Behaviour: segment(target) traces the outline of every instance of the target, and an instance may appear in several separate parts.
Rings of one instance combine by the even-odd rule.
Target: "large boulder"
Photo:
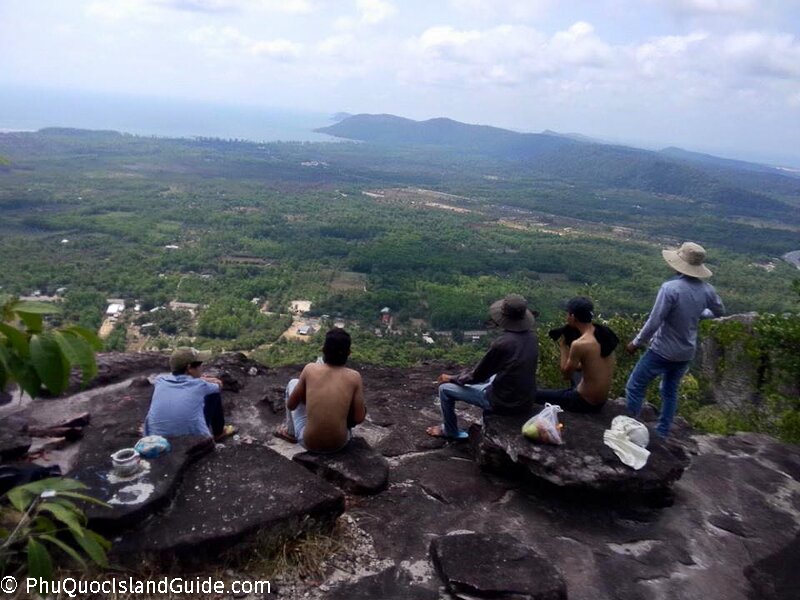
[[[424,588],[413,584],[411,579],[407,573],[396,567],[390,567],[374,575],[364,577],[354,582],[337,586],[326,595],[326,600],[439,600],[440,596],[438,591]]]
[[[551,563],[532,548],[523,544],[508,534],[490,534],[461,533],[434,538],[429,549],[436,570],[449,592],[458,595],[464,594],[471,598],[492,598],[502,600],[565,600],[567,596],[566,585],[560,573]]]
[[[108,352],[96,354],[98,373],[90,382],[83,382],[80,370],[76,369],[71,373],[69,391],[76,392],[82,389],[88,389],[106,386],[126,379],[144,372],[167,371],[169,367],[169,360],[166,354],[155,352],[135,353]]]
[[[332,454],[321,454],[306,452],[294,455],[292,459],[316,474],[333,483],[348,493],[358,495],[368,495],[377,493],[385,489],[388,484],[389,472],[389,465],[387,460],[372,449],[366,441],[358,437],[354,437],[343,450]]]
[[[523,436],[520,430],[528,417],[517,417],[490,415],[484,418],[484,425],[478,441],[478,460],[482,468],[510,477],[543,481],[562,488],[611,494],[646,493],[668,489],[681,477],[689,462],[686,452],[676,444],[665,442],[650,428],[649,458],[646,466],[639,470],[626,466],[603,441],[603,435],[614,417],[626,413],[623,404],[611,400],[598,414],[559,413],[559,420],[564,426],[562,432],[564,443],[558,446],[534,443]]]
[[[770,350],[754,352],[752,342],[754,328],[759,317],[758,313],[751,312],[714,319],[713,324],[722,335],[706,335],[701,338],[693,367],[693,371],[700,380],[701,389],[705,391],[707,401],[732,410],[747,409],[760,402],[770,391],[776,389],[786,397],[797,397],[800,393],[800,380],[782,367],[775,356],[791,350],[774,343]]]
[[[142,529],[126,533],[114,549],[114,557],[125,562],[141,557],[190,563],[218,561],[222,552],[233,550],[238,546],[257,542],[260,550],[266,552],[275,549],[284,541],[309,532],[328,532],[345,507],[343,494],[336,488],[271,450],[257,445],[228,445],[197,462],[186,472],[181,488],[168,512],[156,515]]]
[[[4,423],[0,422],[0,453],[0,463],[6,463],[14,461],[24,457],[27,453],[32,443],[31,437],[23,433],[7,427]]]

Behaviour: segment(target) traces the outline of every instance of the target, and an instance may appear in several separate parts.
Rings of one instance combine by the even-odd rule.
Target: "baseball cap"
[[[188,366],[193,363],[204,362],[211,358],[211,352],[203,352],[191,347],[179,347],[175,349],[170,357],[170,368],[172,372],[182,371]]]

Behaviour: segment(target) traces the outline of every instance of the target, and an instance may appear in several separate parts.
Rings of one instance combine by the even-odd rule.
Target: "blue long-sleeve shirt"
[[[680,362],[693,360],[696,349],[698,323],[700,319],[724,315],[724,306],[713,286],[699,279],[681,275],[663,283],[658,293],[653,307],[647,321],[633,341],[634,345],[639,346],[649,343],[649,349],[668,360]]]

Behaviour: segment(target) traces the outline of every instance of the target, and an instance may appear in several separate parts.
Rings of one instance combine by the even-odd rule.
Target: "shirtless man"
[[[610,329],[592,323],[594,306],[591,300],[585,297],[575,297],[567,303],[567,325],[577,330],[580,336],[568,346],[564,334],[558,338],[560,353],[560,370],[566,380],[574,381],[573,375],[579,375],[580,380],[576,387],[558,390],[549,390],[541,389],[537,391],[536,402],[540,404],[549,403],[558,405],[567,411],[587,413],[600,411],[607,399],[611,386],[615,364],[613,351],[619,341]]]
[[[323,348],[323,363],[307,363],[298,379],[292,379],[287,387],[285,396],[287,412],[286,423],[275,432],[276,436],[293,443],[298,442],[309,451],[320,453],[336,452],[346,446],[351,436],[350,429],[364,420],[366,413],[363,394],[362,378],[358,372],[344,366],[350,353],[351,339],[347,332],[337,328],[327,332]]]

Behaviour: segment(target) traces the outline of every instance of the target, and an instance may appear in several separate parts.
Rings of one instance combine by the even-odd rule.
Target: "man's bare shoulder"
[[[599,353],[600,349],[600,345],[593,334],[584,334],[572,343],[572,348],[583,353],[596,351]]]
[[[362,378],[361,374],[357,370],[347,367],[343,367],[343,370],[348,378],[352,379],[355,382],[361,382]]]

